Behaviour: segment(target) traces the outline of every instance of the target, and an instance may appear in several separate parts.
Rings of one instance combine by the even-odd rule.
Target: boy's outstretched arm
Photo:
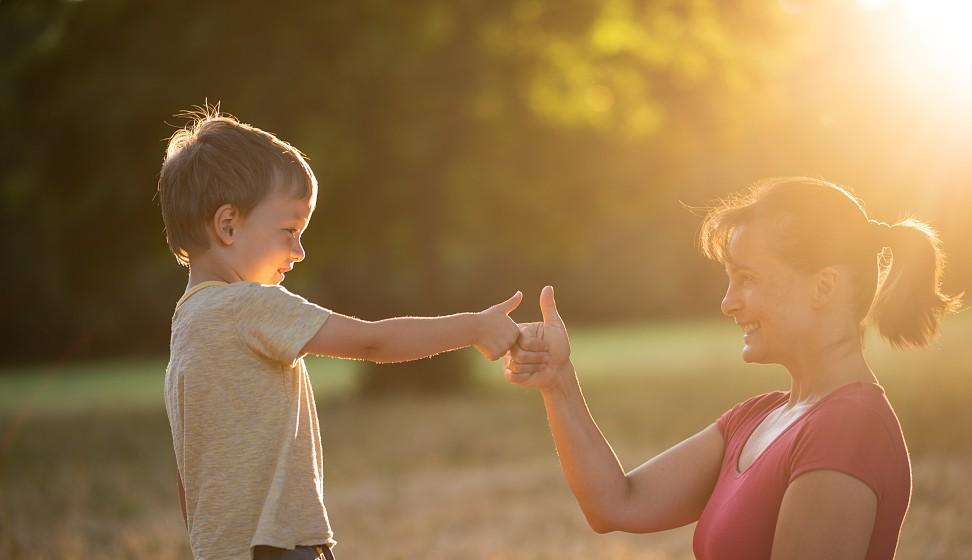
[[[466,313],[437,317],[404,317],[373,321],[366,321],[334,313],[302,349],[306,353],[342,358],[366,360],[378,363],[402,362],[424,358],[444,352],[472,346],[489,359],[494,360],[504,355],[515,342],[519,333],[516,323],[507,316],[522,302],[522,293],[518,291],[510,299],[477,313]]]

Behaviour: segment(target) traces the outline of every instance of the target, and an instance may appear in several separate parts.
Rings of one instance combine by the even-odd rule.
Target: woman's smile
[[[745,335],[749,335],[756,331],[760,328],[760,323],[757,321],[752,321],[754,322],[742,323],[739,324],[740,328],[744,331]]]

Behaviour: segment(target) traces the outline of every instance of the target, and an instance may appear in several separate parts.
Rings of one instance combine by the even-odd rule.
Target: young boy
[[[316,405],[303,358],[307,353],[383,363],[413,360],[472,345],[492,361],[505,354],[518,338],[518,326],[507,316],[520,304],[522,293],[480,312],[429,318],[406,317],[369,322],[331,312],[287,291],[278,283],[306,255],[300,241],[315,208],[317,185],[314,175],[298,150],[269,133],[208,110],[189,127],[172,135],[158,182],[168,245],[180,263],[190,268],[187,290],[177,303],[172,320],[170,359],[165,376],[165,400],[179,472],[180,499],[193,553],[196,559],[333,558],[329,549],[335,544],[323,499],[323,460]]]

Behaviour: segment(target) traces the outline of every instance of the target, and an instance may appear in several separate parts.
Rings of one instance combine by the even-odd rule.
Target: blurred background
[[[699,207],[768,175],[810,175],[845,185],[862,197],[872,217],[886,222],[913,215],[938,228],[950,259],[944,289],[955,294],[972,285],[972,32],[972,3],[959,0],[446,0],[310,2],[170,2],[0,0],[0,247],[5,263],[0,362],[0,558],[189,558],[175,491],[175,469],[161,395],[172,309],[185,288],[186,272],[167,251],[156,189],[166,139],[186,122],[176,113],[209,102],[292,143],[305,153],[321,184],[317,210],[303,241],[309,256],[288,277],[286,287],[326,307],[368,319],[482,309],[522,289],[527,297],[514,319],[537,320],[536,296],[543,284],[555,284],[594,413],[628,468],[703,427],[735,402],[762,390],[787,387],[782,369],[740,365],[738,331],[717,313],[725,281],[719,266],[703,260],[694,247]],[[566,552],[612,558],[691,558],[691,528],[651,536],[592,535],[561,481],[537,396],[501,385],[499,368],[467,351],[394,369],[310,358],[325,440],[329,506],[345,558],[559,558]],[[972,558],[972,493],[966,484],[972,463],[971,321],[961,314],[945,322],[945,336],[925,352],[891,353],[875,338],[868,350],[902,422],[915,466],[915,495],[901,540],[900,558]]]

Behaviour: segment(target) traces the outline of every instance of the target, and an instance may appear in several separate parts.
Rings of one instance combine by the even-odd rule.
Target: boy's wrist
[[[474,312],[462,313],[461,315],[465,317],[466,321],[469,325],[467,329],[468,334],[466,346],[476,347],[484,338],[484,334],[487,330],[487,325],[488,321],[485,310],[478,312]]]

